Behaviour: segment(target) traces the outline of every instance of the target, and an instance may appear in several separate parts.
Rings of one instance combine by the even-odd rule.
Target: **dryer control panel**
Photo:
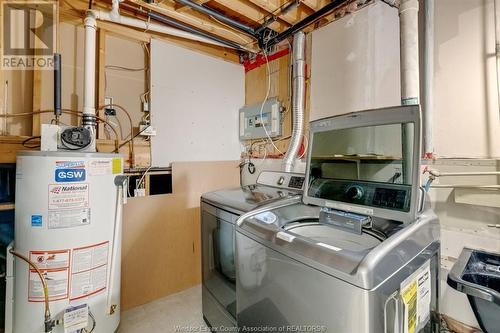
[[[257,180],[257,184],[264,185],[296,191],[302,191],[304,186],[305,175],[296,173],[278,172],[272,171],[262,171],[259,175]]]

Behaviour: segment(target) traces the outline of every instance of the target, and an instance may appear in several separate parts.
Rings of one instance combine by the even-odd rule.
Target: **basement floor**
[[[122,313],[121,322],[119,329],[117,333],[157,333],[180,332],[209,332],[202,318],[201,291],[201,286],[196,286],[178,293],[126,311]]]

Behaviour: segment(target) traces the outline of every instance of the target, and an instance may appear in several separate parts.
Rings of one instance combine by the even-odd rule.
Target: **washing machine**
[[[440,231],[438,219],[432,210],[420,185],[420,114],[418,105],[357,112],[312,122],[304,194],[285,203],[278,202],[255,210],[240,217],[237,222],[236,242],[237,284],[237,321],[240,330],[249,331],[363,333],[394,333],[435,332],[439,331],[438,308],[438,286]]]
[[[234,255],[235,221],[243,214],[266,205],[278,202],[288,202],[301,196],[305,178],[304,174],[267,171],[263,171],[259,175],[256,184],[206,193],[201,196],[202,274],[202,307],[204,320],[213,330],[226,332],[236,327],[236,275]]]

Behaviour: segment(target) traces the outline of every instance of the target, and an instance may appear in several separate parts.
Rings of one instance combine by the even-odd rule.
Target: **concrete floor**
[[[201,301],[201,286],[197,286],[181,292],[126,311],[122,313],[121,322],[119,329],[117,333],[157,333],[180,332],[208,332],[207,328],[202,318]]]

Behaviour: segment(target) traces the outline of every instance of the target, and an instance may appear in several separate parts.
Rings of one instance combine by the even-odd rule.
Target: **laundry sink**
[[[482,330],[487,333],[500,333],[500,328],[498,316],[500,312],[500,254],[464,248],[457,261],[452,268],[448,276],[447,282],[453,288],[466,294],[468,298],[475,315]]]

